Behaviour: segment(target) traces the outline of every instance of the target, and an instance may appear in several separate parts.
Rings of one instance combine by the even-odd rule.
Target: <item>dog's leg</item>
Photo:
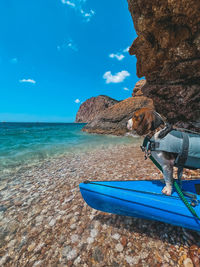
[[[170,196],[172,192],[173,182],[173,165],[169,164],[170,165],[164,165],[163,168],[163,174],[166,185],[163,189],[162,192],[164,194]]]
[[[152,155],[156,160],[162,167],[163,171],[163,176],[166,184],[167,185],[163,188],[162,193],[166,195],[171,195],[172,191],[173,181],[173,172],[174,160],[172,159],[166,159],[166,158],[163,153],[163,152],[152,151]]]

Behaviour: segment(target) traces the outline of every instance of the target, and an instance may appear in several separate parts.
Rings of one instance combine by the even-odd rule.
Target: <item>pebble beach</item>
[[[144,156],[140,149],[138,144],[129,145],[125,144],[116,145],[77,153],[71,153],[67,155],[49,159],[39,164],[19,169],[12,175],[12,180],[1,183],[0,192],[0,266],[68,266],[92,266],[111,266],[115,267],[120,266],[199,266],[194,264],[195,259],[197,264],[200,253],[199,238],[195,232],[189,231],[185,232],[182,228],[159,222],[145,220],[109,214],[94,210],[87,205],[82,198],[79,189],[79,183],[88,180],[119,180],[160,179],[160,173],[149,160],[144,161]]]

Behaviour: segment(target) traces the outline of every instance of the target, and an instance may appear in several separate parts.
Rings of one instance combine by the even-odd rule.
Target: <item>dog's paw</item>
[[[172,192],[172,186],[165,186],[162,191],[162,193],[168,196],[170,196]]]

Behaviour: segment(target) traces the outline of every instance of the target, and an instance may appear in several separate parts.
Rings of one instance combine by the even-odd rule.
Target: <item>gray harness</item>
[[[161,131],[161,136],[159,140],[155,140],[154,137],[150,138],[149,136],[146,136],[141,147],[145,154],[145,160],[148,156],[156,166],[161,172],[163,171],[161,165],[155,160],[151,154],[151,151],[163,151],[177,154],[174,166],[178,167],[178,175],[179,185],[174,179],[174,185],[179,196],[186,206],[194,216],[200,220],[200,217],[198,216],[193,208],[194,207],[199,204],[195,194],[192,194],[181,190],[182,186],[181,179],[183,171],[183,168],[196,169],[200,168],[200,134],[196,133],[188,133],[176,130],[172,130],[172,126],[168,126]],[[191,198],[191,205],[184,196],[185,195]]]
[[[146,145],[149,146],[148,150],[153,151],[163,151],[177,154],[176,160],[174,165],[177,167],[181,166],[184,168],[192,169],[196,169],[200,168],[200,135],[196,134],[189,133],[183,132],[176,130],[171,130],[165,137],[161,138],[163,139],[155,140],[153,136]]]
[[[154,137],[150,138],[147,135],[145,138],[143,144],[141,148],[145,153],[145,158],[151,155],[151,157],[153,160],[153,156],[151,154],[151,151],[163,151],[173,153],[177,155],[175,161],[174,166],[178,168],[178,173],[177,173],[180,186],[181,184],[181,179],[184,168],[191,169],[200,169],[200,135],[196,133],[188,133],[176,130],[173,130],[169,128],[169,132],[167,129],[167,134],[160,139],[155,141]],[[166,132],[165,128],[163,131]]]

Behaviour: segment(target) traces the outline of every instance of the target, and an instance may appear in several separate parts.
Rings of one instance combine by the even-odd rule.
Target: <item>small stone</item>
[[[14,221],[9,222],[7,226],[7,228],[8,232],[13,233],[15,233],[18,227],[18,225],[17,221],[13,220]]]
[[[37,216],[35,220],[36,220],[36,223],[41,223],[43,220],[43,216],[39,215],[41,216]]]
[[[1,205],[0,206],[0,212],[5,212],[7,209],[5,206]]]
[[[68,261],[67,262],[67,267],[72,267],[73,266],[73,262],[74,261],[70,260]]]
[[[63,257],[67,257],[68,253],[72,250],[71,246],[67,246],[63,248],[62,251],[62,255]]]
[[[100,226],[100,222],[99,221],[95,221],[94,224],[94,228],[96,228],[96,229]]]
[[[120,236],[118,233],[114,233],[116,234],[112,235],[112,238],[116,240],[119,240]]]
[[[79,239],[79,236],[75,234],[71,236],[71,241],[72,243],[76,243]]]
[[[87,238],[87,243],[90,244],[94,242],[94,238],[90,237]]]
[[[147,251],[143,251],[140,256],[141,259],[146,259],[148,257],[149,253]],[[169,259],[168,260],[169,262]]]
[[[14,247],[14,246],[16,242],[16,240],[15,239],[11,240],[8,244],[7,247],[10,248]]]
[[[42,260],[40,260],[36,261],[33,265],[33,267],[40,267],[41,266],[42,267]]]
[[[67,255],[67,259],[69,260],[73,260],[75,257],[76,259],[77,253],[76,249],[74,249],[70,251]]]
[[[140,259],[140,257],[138,256],[133,257],[129,256],[126,256],[125,259],[127,262],[128,264],[129,262],[130,266],[135,266],[137,263],[138,265],[138,263]]]
[[[118,243],[115,248],[117,248],[115,249],[119,252],[122,252],[124,248],[123,248],[122,244]]]
[[[49,227],[50,225],[51,227],[55,225],[56,221],[56,219],[52,219],[49,223]]]
[[[2,229],[0,227],[0,247],[4,246],[6,242],[6,240],[5,240],[8,233]]]
[[[129,265],[132,265],[133,264],[134,258],[129,256],[126,256],[125,259]]]
[[[115,261],[114,260],[111,264],[112,267],[120,267],[119,263],[118,263]]]
[[[190,258],[186,258],[183,262],[184,267],[194,267],[192,260]]]
[[[24,203],[21,201],[15,201],[14,204],[16,206],[20,206]]]
[[[4,264],[6,264],[9,260],[10,258],[7,252],[3,257],[0,258],[0,266],[4,266]]]
[[[96,248],[95,249],[93,253],[93,257],[96,262],[102,262],[104,258],[103,254],[101,250],[102,249]]]
[[[65,200],[63,203],[64,204],[69,202],[73,200],[74,196],[75,195],[72,195],[66,199]]]
[[[79,256],[74,260],[73,264],[76,265],[81,266],[79,265],[81,261],[81,256]]]
[[[157,252],[159,251],[155,251],[155,256],[156,260],[160,263],[162,263],[162,259],[161,255]]]
[[[83,227],[79,227],[77,230],[77,234],[81,235],[83,233],[84,229]]]
[[[127,239],[124,235],[121,240],[121,243],[124,248],[127,244]]]
[[[8,184],[3,184],[1,185],[0,186],[0,191],[4,189],[6,189],[7,185]]]
[[[36,246],[35,242],[33,243],[32,244],[28,246],[27,250],[30,252],[34,250]]]
[[[73,230],[75,230],[77,228],[76,224],[72,224],[71,226],[70,224],[70,229]]]
[[[40,243],[35,247],[34,252],[37,252],[42,251],[40,250],[44,247],[45,243],[41,242],[43,243]]]
[[[97,236],[98,232],[98,230],[96,229],[92,229],[90,234],[91,236],[91,237],[95,238]]]

